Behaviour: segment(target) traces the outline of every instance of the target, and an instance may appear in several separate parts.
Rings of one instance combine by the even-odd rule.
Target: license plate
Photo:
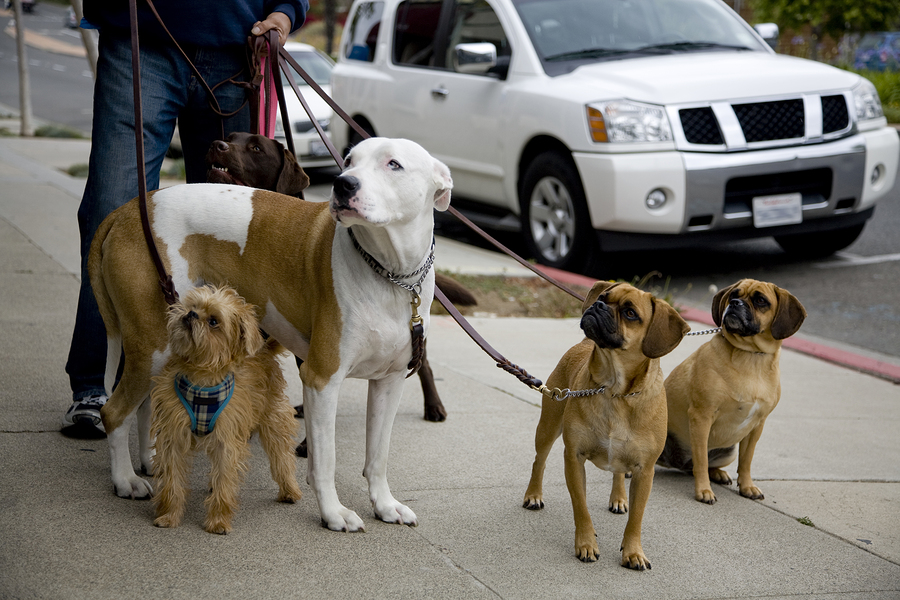
[[[752,202],[754,227],[760,228],[802,223],[802,195],[798,193],[787,194],[753,197]]]
[[[315,156],[326,156],[331,155],[327,147],[322,140],[312,140],[309,147],[310,151],[310,155]]]

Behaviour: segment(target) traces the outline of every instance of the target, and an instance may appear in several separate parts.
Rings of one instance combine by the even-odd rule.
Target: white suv
[[[852,243],[873,213],[875,202],[892,188],[898,166],[898,133],[887,125],[874,87],[862,77],[819,63],[775,54],[751,27],[719,0],[355,0],[349,12],[332,81],[334,99],[371,134],[415,139],[452,169],[455,205],[488,226],[521,230],[535,259],[565,269],[584,269],[598,250],[658,249],[772,235],[785,250],[810,255],[826,255]],[[339,147],[355,144],[357,133],[335,119],[332,138]]]

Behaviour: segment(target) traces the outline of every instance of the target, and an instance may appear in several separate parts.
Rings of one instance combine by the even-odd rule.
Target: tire
[[[851,245],[859,236],[863,230],[865,223],[841,229],[793,235],[775,236],[775,240],[786,253],[803,258],[824,258]]]
[[[526,169],[519,194],[522,229],[529,252],[539,263],[556,268],[578,272],[590,264],[597,249],[596,234],[591,225],[584,192],[578,172],[570,157],[557,152],[546,152],[533,159]]]
[[[350,127],[348,137],[348,144],[343,152],[343,156],[346,156],[350,149],[365,139],[354,128]],[[364,131],[371,137],[375,137],[376,135],[373,128],[366,122],[357,122]]]

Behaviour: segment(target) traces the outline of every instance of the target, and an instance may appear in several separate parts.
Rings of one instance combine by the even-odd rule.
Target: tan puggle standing
[[[693,472],[696,500],[709,504],[717,502],[710,481],[729,486],[732,480],[722,468],[730,464],[738,455],[738,486],[741,495],[753,499],[764,499],[763,494],[751,479],[751,462],[766,419],[778,403],[781,395],[779,360],[782,340],[797,332],[807,315],[804,307],[792,294],[770,283],[744,279],[716,293],[712,303],[712,316],[723,331],[701,346],[674,370],[665,381],[668,404],[668,436],[665,449],[659,460],[659,465]]]
[[[192,455],[198,449],[205,450],[211,461],[210,484],[211,492],[206,501],[207,513],[204,527],[209,533],[228,534],[237,507],[241,481],[248,468],[250,435],[258,431],[261,445],[269,458],[271,475],[279,487],[278,501],[290,503],[300,500],[302,495],[297,482],[294,449],[297,424],[285,392],[286,384],[277,355],[285,351],[273,338],[266,342],[259,330],[254,306],[246,303],[232,288],[206,286],[190,290],[168,310],[168,331],[172,354],[152,389],[152,430],[155,435],[155,455],[153,459],[157,489],[153,499],[157,515],[154,524],[160,527],[177,527],[181,522],[189,492],[188,479],[191,471]]]
[[[653,482],[655,463],[664,446],[666,435],[666,398],[659,358],[674,350],[689,329],[688,325],[669,304],[628,284],[597,281],[584,301],[581,326],[587,337],[563,356],[546,382],[549,388],[589,391],[590,395],[558,400],[545,395],[535,437],[536,456],[523,506],[534,511],[543,508],[542,481],[547,457],[554,442],[562,434],[564,439],[565,475],[574,511],[576,555],[586,563],[599,559],[599,549],[586,500],[585,461],[589,460],[600,468],[615,473],[608,510],[621,514],[629,510],[628,494],[631,499],[631,508],[622,543],[622,566],[639,570],[652,568],[641,547],[641,523]],[[625,489],[625,473],[632,473],[629,495]]]

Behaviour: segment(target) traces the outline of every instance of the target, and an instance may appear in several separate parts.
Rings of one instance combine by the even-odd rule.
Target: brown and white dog
[[[544,395],[535,438],[536,455],[523,506],[534,511],[543,508],[542,480],[548,454],[559,435],[563,434],[566,481],[574,511],[576,556],[585,563],[599,559],[599,549],[586,500],[585,461],[590,460],[599,468],[614,472],[609,511],[622,514],[630,511],[621,546],[621,565],[632,569],[643,570],[652,567],[641,546],[642,517],[652,488],[655,463],[663,448],[666,436],[666,399],[659,359],[677,346],[690,327],[669,304],[628,284],[601,282],[595,284],[584,301],[581,327],[587,337],[565,353],[545,384],[552,389],[594,392],[587,395],[558,399]],[[630,494],[626,494],[625,478],[631,472]]]
[[[717,502],[710,481],[729,486],[732,480],[722,468],[730,464],[738,457],[738,486],[741,495],[753,499],[763,499],[763,494],[751,479],[751,462],[766,419],[778,403],[781,395],[779,359],[782,340],[796,333],[806,317],[806,310],[793,295],[771,283],[746,278],[716,293],[712,302],[712,315],[721,332],[701,346],[670,373],[665,382],[668,405],[668,435],[665,449],[658,462],[662,466],[693,472],[696,500],[709,504]]]
[[[271,475],[279,487],[278,502],[294,503],[302,497],[297,481],[294,448],[297,425],[285,392],[286,384],[277,356],[286,351],[274,338],[263,339],[253,305],[248,304],[230,287],[203,286],[186,291],[180,301],[169,307],[167,324],[171,357],[152,388],[152,432],[155,438],[153,463],[156,489],[153,499],[156,510],[155,526],[176,528],[182,520],[189,492],[188,481],[195,451],[203,449],[210,458],[210,494],[205,502],[207,510],[204,529],[211,533],[228,534],[237,508],[241,481],[248,468],[249,442],[252,433],[258,432],[260,442],[269,459]]]
[[[433,242],[433,211],[448,209],[452,184],[449,169],[409,140],[373,138],[356,145],[346,157],[342,174],[335,180],[331,202],[315,203],[252,188],[205,184],[174,186],[151,194],[147,205],[157,245],[177,289],[185,290],[205,283],[228,284],[259,310],[261,327],[304,361],[301,371],[309,455],[307,479],[316,495],[323,523],[332,530],[356,531],[364,529],[363,519],[340,503],[335,486],[335,421],[340,386],[346,377],[369,379],[365,474],[376,516],[385,521],[416,525],[415,513],[392,496],[386,476],[390,434],[411,356],[411,293],[375,271],[354,245],[350,230],[363,250],[396,276],[415,273],[428,262]],[[119,497],[146,497],[152,492],[149,483],[134,473],[129,452],[128,430],[137,415],[142,466],[151,469],[148,403],[151,380],[170,356],[165,327],[165,305],[142,233],[137,200],[118,209],[103,222],[92,244],[89,265],[92,285],[108,332],[107,389],[111,389],[120,353],[124,350],[125,364],[121,379],[101,412],[109,440],[113,483]],[[434,269],[427,269],[420,285],[421,306],[429,306],[433,297]],[[430,321],[427,309],[420,313],[426,333]]]
[[[212,143],[206,157],[208,168],[207,182],[241,185],[302,197],[301,193],[309,185],[309,178],[299,165],[293,154],[279,143],[264,136],[238,132],[230,134],[225,140],[217,140]],[[427,359],[427,345],[418,374],[423,394],[424,418],[429,421],[441,422],[446,419],[447,413],[434,382],[433,372]],[[435,283],[455,306],[471,306],[478,303],[471,292],[455,280],[439,273],[435,273]],[[298,455],[306,456],[305,440],[297,450]],[[303,417],[303,405],[297,408],[298,416]]]
[[[213,141],[207,153],[206,160],[208,166],[207,179],[208,183],[219,183],[244,186],[274,191],[283,194],[300,197],[309,184],[309,177],[297,162],[293,154],[279,142],[258,134],[252,134],[244,132],[233,132],[224,140]]]

